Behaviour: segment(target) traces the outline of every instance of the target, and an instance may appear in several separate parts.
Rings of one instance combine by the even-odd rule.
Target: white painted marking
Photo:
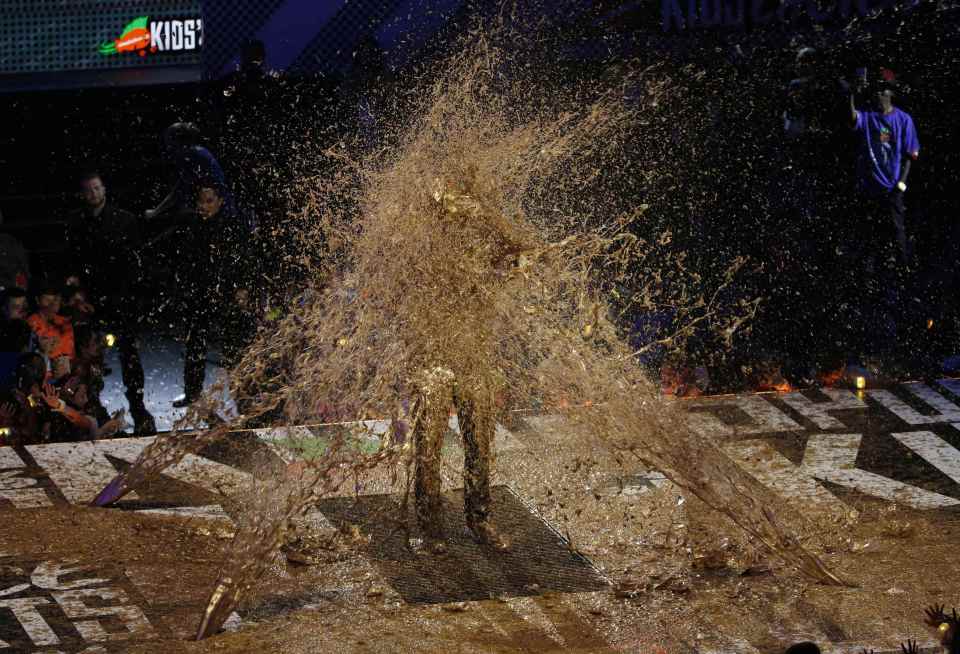
[[[6,447],[0,447],[0,469],[13,468],[21,468],[25,466],[25,464],[13,448],[4,446]]]
[[[708,411],[698,411],[688,410],[686,413],[687,423],[692,431],[704,437],[721,439],[726,437],[731,436],[735,433],[733,428],[722,421],[715,415]],[[690,409],[702,407],[724,406],[718,402],[714,402],[710,404],[699,403],[690,405]]]
[[[554,623],[539,604],[532,597],[513,597],[505,600],[512,611],[523,620],[538,628],[563,649],[566,645],[566,642]]]
[[[65,567],[78,562],[69,560],[64,562],[50,561],[44,561],[37,565],[31,576],[31,582],[34,586],[47,590],[73,590],[84,587],[98,585],[107,583],[112,580],[105,578],[94,578],[80,579],[69,582],[62,582],[58,579],[90,568],[89,566]]]
[[[960,396],[960,379],[947,378],[943,378],[938,380],[938,384],[956,396]]]
[[[36,607],[50,604],[48,599],[41,597],[27,597],[23,598],[0,600],[0,610],[7,609],[11,611],[35,646],[58,645],[60,641],[49,625],[39,612]]]
[[[84,639],[90,642],[98,642],[122,640],[133,638],[152,638],[156,636],[153,628],[139,607],[130,603],[124,591],[118,588],[103,587],[63,591],[52,593],[53,597]],[[121,622],[126,631],[109,633],[97,618],[112,617]],[[84,598],[94,598],[97,602],[110,601],[120,605],[91,607],[84,603]]]
[[[318,510],[315,510],[308,513],[297,522],[307,528],[319,532],[331,532],[336,531],[334,526],[323,513]]]
[[[828,397],[829,401],[819,401],[815,402],[799,392],[783,394],[778,397],[791,407],[810,420],[821,430],[847,428],[844,424],[828,413],[834,411],[856,409],[867,409],[866,403],[853,392],[845,389],[833,389],[825,388],[820,391]]]
[[[0,490],[0,498],[11,502],[16,509],[24,509],[54,506],[47,494],[43,489],[35,488],[31,489],[5,490]]]
[[[912,486],[856,468],[856,459],[862,436],[858,434],[815,434],[809,438],[802,466],[807,472],[815,477],[895,502],[906,504],[918,509],[928,509],[941,508],[960,504],[959,500]]]
[[[308,428],[300,426],[293,427],[265,428],[255,430],[258,439],[266,444],[272,452],[276,455],[285,463],[291,463],[297,459],[294,449],[283,442],[295,442],[316,438]]]
[[[379,437],[387,433],[390,427],[391,421],[387,420],[367,420],[359,423],[368,433]]]
[[[747,641],[743,639],[737,639],[724,644],[724,648],[721,650],[705,650],[703,654],[759,654],[759,651]]]
[[[24,591],[30,589],[30,584],[23,583],[25,584],[17,584],[9,587],[5,589],[0,589],[0,597],[5,596],[16,594]]]
[[[258,429],[254,432],[261,441],[266,442],[289,441],[295,442],[299,440],[312,440],[317,437],[307,427],[301,426],[266,428]]]
[[[934,415],[923,415],[898,398],[889,391],[880,389],[867,391],[868,395],[910,425],[922,425],[947,422],[960,422],[960,408],[928,386],[918,382],[902,384],[912,394],[936,410]]]
[[[151,441],[152,437],[91,442],[65,443],[26,446],[40,467],[44,469],[52,481],[71,504],[86,504],[117,475],[117,471],[104,455],[106,453],[129,462],[135,461],[147,443]],[[126,496],[130,499],[137,499],[137,495],[133,492]]]
[[[779,452],[767,441],[758,439],[734,442],[725,445],[723,449],[729,455],[745,470],[763,484],[773,489],[792,502],[813,503],[830,512],[845,513],[850,510],[844,503],[818,483],[808,470],[797,466]]]
[[[547,432],[561,428],[564,424],[565,420],[563,416],[558,414],[545,414],[539,415],[524,416],[523,420],[530,429],[539,432]]]
[[[52,503],[46,493],[42,488],[37,487],[37,480],[26,475],[26,468],[0,471],[0,498],[11,502],[16,509],[52,506]]]
[[[218,494],[230,496],[236,493],[248,484],[251,478],[250,474],[218,462],[188,453],[178,464],[164,470],[163,474]]]
[[[144,437],[87,442],[38,445],[28,446],[28,450],[69,501],[75,504],[86,504],[108,483],[116,476],[117,471],[105,456],[109,455],[132,464],[145,447],[152,441],[154,437]],[[177,464],[165,470],[163,474],[216,493],[231,494],[248,482],[249,474],[217,462],[190,454]],[[126,497],[134,500],[137,496],[132,493]]]
[[[196,518],[225,521],[232,523],[232,519],[223,509],[220,505],[208,505],[196,507],[177,507],[157,509],[148,509],[137,511],[140,513],[171,516],[183,518]]]
[[[688,411],[688,420],[693,430],[704,436],[715,438],[719,436],[738,434],[750,434],[791,431],[804,431],[804,428],[793,420],[777,407],[760,395],[747,395],[727,398],[697,401],[690,408],[716,408],[729,407],[741,410],[750,418],[752,424],[728,425],[715,415],[701,411]]]
[[[895,433],[892,436],[911,449],[936,468],[956,482],[960,484],[960,452],[938,436],[928,431],[919,431],[921,432]],[[954,427],[960,429],[960,424],[954,423]]]
[[[495,426],[494,445],[494,452],[503,451],[516,449],[522,447],[519,441],[511,432],[498,422]],[[459,435],[461,434],[458,416],[456,414],[449,416],[448,425],[449,429]]]
[[[222,626],[223,631],[234,632],[240,629],[242,625],[242,620],[238,613],[232,612],[224,622]]]

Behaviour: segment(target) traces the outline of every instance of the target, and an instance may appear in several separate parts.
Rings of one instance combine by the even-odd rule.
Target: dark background
[[[681,244],[695,251],[708,275],[712,264],[738,254],[749,255],[754,264],[742,283],[742,294],[760,293],[771,298],[762,317],[766,324],[740,345],[749,353],[787,348],[789,306],[812,295],[857,293],[859,279],[835,260],[797,247],[815,231],[839,239],[855,237],[859,218],[851,205],[853,142],[842,120],[842,95],[823,97],[824,107],[838,107],[836,128],[817,146],[816,161],[824,184],[817,224],[800,224],[783,201],[792,172],[784,164],[781,118],[785,85],[794,76],[793,63],[799,46],[818,47],[826,78],[850,77],[856,67],[892,68],[902,89],[897,104],[914,116],[923,150],[910,182],[909,219],[923,281],[916,289],[925,308],[918,313],[938,315],[937,347],[950,351],[955,340],[957,140],[954,105],[957,83],[960,9],[943,3],[895,4],[866,16],[834,17],[820,25],[798,12],[787,22],[662,31],[659,1],[564,1],[546,4],[526,3],[517,11],[551,38],[555,69],[572,80],[594,78],[610,65],[629,60],[642,64],[666,61],[678,72],[687,63],[704,72],[704,120],[713,121],[706,147],[709,164],[685,170],[673,194],[653,196],[659,220],[679,234]],[[4,120],[0,132],[0,204],[6,229],[21,238],[33,253],[34,274],[54,268],[63,236],[59,223],[77,207],[74,179],[80,168],[92,162],[102,171],[112,201],[138,212],[157,204],[167,184],[160,156],[159,132],[174,120],[196,120],[236,183],[250,162],[230,159],[236,134],[224,121],[239,100],[224,94],[244,40],[261,37],[267,44],[267,67],[281,75],[268,84],[274,123],[286,123],[285,148],[306,123],[327,122],[332,128],[311,138],[331,140],[356,128],[355,90],[358,78],[374,75],[402,80],[404,73],[441,56],[477,16],[503,16],[502,6],[491,2],[451,0],[241,1],[206,0],[203,4],[205,34],[200,81],[165,85],[160,74],[150,84],[24,91],[23,79],[0,76]],[[812,289],[797,281],[813,268],[815,273]],[[284,159],[273,144],[261,158]],[[652,189],[638,189],[637,201],[651,200]],[[61,86],[76,84],[65,74]],[[283,185],[283,171],[271,184]]]

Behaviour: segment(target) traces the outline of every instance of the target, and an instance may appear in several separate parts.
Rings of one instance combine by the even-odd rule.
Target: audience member
[[[61,357],[73,358],[75,354],[73,329],[69,319],[59,314],[62,302],[61,289],[53,284],[48,283],[41,286],[36,293],[37,311],[26,320],[40,342],[46,354],[51,360]]]
[[[80,184],[85,206],[68,226],[67,239],[71,262],[71,277],[81,276],[89,288],[91,302],[87,302],[82,291],[74,287],[67,301],[76,318],[90,320],[95,307],[99,323],[116,335],[122,375],[135,434],[148,435],[156,432],[155,420],[144,405],[144,373],[137,342],[141,320],[138,314],[136,295],[141,275],[140,250],[143,245],[141,226],[136,216],[108,201],[107,190],[99,173],[94,170],[81,175]]]
[[[91,414],[102,424],[109,419],[109,414],[99,398],[104,386],[104,366],[103,353],[97,333],[88,325],[80,325],[75,329],[76,352],[76,358],[73,370],[75,375],[85,383],[89,402],[88,406]]]
[[[43,390],[47,374],[46,365],[42,357],[36,353],[25,353],[19,358],[12,388],[5,392],[2,403],[5,407],[5,420],[9,425],[8,443],[12,445],[26,445],[43,442],[50,437],[50,415],[42,400]]]
[[[0,289],[9,289],[13,288],[26,289],[28,284],[29,276],[29,256],[22,243],[14,236],[4,232],[0,232]],[[3,215],[0,211],[0,226],[3,226]]]
[[[94,319],[95,309],[93,305],[89,302],[86,290],[76,285],[68,285],[65,290],[65,303],[62,309],[62,314],[70,320],[75,330],[79,325],[91,323]]]
[[[13,378],[19,358],[23,354],[31,351],[34,341],[32,332],[25,320],[2,320],[0,324],[0,387],[4,387],[13,383]]]
[[[113,416],[101,421],[93,414],[96,409],[93,405],[87,384],[79,376],[73,376],[64,384],[59,397],[65,405],[62,413],[58,414],[60,424],[56,424],[52,429],[52,433],[56,434],[58,440],[75,441],[100,438],[115,435],[124,425],[123,414],[119,411]]]
[[[218,314],[227,313],[249,295],[247,288],[248,277],[246,247],[246,225],[239,219],[234,206],[225,199],[215,187],[201,187],[197,193],[196,208],[199,218],[192,227],[189,242],[192,250],[185,259],[184,279],[188,301],[188,327],[184,371],[184,395],[173,403],[176,408],[187,406],[198,398],[203,388],[208,339],[212,327],[220,329],[224,322]],[[224,341],[230,341],[234,334],[220,333]]]
[[[31,351],[35,345],[35,338],[26,320],[28,312],[26,294],[21,288],[13,287],[0,293],[0,309],[2,313],[0,317],[0,387],[10,383],[20,354]]]
[[[26,320],[29,314],[29,310],[26,291],[18,287],[11,287],[4,290],[0,296],[2,299],[2,318],[5,320]]]
[[[168,194],[156,208],[145,212],[145,218],[151,220],[173,209],[179,214],[178,219],[189,221],[189,217],[195,213],[198,194],[201,188],[213,188],[226,206],[228,213],[235,213],[234,200],[221,165],[208,149],[200,145],[201,135],[196,126],[191,123],[178,122],[171,125],[165,129],[163,134],[164,156],[175,169],[177,177],[175,184]]]

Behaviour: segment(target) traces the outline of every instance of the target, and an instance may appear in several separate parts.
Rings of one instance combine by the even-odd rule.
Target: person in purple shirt
[[[850,99],[851,120],[858,137],[858,165],[857,174],[859,195],[868,212],[868,219],[877,236],[894,235],[902,264],[906,264],[908,259],[908,247],[904,222],[905,212],[904,195],[912,165],[919,155],[920,146],[914,122],[909,114],[893,105],[895,91],[889,83],[885,83],[878,90],[876,96],[877,108],[873,110],[857,110],[852,93]]]
[[[904,312],[902,307],[910,266],[910,253],[906,232],[904,195],[907,189],[907,180],[920,148],[915,126],[909,114],[894,106],[895,90],[889,81],[881,81],[875,96],[876,108],[869,110],[857,110],[853,95],[850,96],[850,119],[857,136],[857,203],[864,221],[858,230],[858,242],[855,246],[865,273],[861,312],[867,355],[895,358],[898,348],[897,335]]]
[[[191,123],[177,122],[164,129],[163,140],[165,157],[174,168],[177,176],[176,183],[157,208],[145,211],[145,219],[150,220],[175,208],[180,215],[180,219],[184,221],[184,214],[191,215],[195,214],[195,202],[201,188],[213,188],[223,200],[229,213],[236,213],[234,198],[222,167],[212,153],[200,144],[201,135],[196,126]]]

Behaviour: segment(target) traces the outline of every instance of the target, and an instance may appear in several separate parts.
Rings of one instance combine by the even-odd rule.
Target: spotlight
[[[112,334],[107,333],[104,337],[104,341],[107,347],[113,347],[116,341],[116,337]]]
[[[862,376],[857,376],[855,379],[855,385],[858,390],[862,390],[866,388],[866,378]]]
[[[11,429],[8,427],[3,427],[1,428],[0,429],[0,437],[9,437],[11,434]]]

